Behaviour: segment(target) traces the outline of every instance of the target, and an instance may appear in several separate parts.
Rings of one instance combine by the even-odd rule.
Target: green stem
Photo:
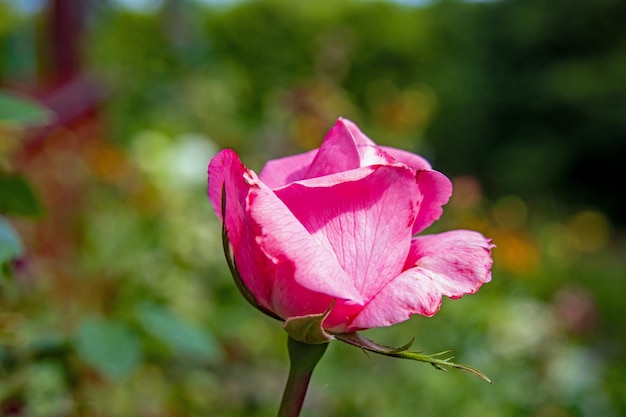
[[[314,369],[328,347],[328,343],[316,344],[306,344],[289,337],[288,340],[288,347],[290,362],[290,369],[282,400],[278,414],[278,417],[298,417],[300,413],[306,394],[309,382]]]

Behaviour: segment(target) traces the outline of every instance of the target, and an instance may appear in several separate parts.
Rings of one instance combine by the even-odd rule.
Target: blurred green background
[[[0,2],[0,244],[0,416],[99,416],[142,417],[275,415],[287,372],[286,337],[279,324],[251,309],[237,293],[221,253],[219,224],[206,198],[206,164],[221,147],[235,148],[249,167],[258,170],[267,159],[315,148],[340,115],[354,120],[375,142],[419,152],[453,180],[455,193],[442,218],[427,233],[459,228],[476,229],[495,240],[493,281],[474,295],[445,303],[434,318],[415,317],[397,326],[365,332],[367,337],[398,347],[415,335],[415,347],[429,353],[452,349],[458,361],[481,369],[495,382],[492,386],[459,371],[439,372],[427,365],[365,354],[334,341],[314,374],[303,416],[541,416],[626,416],[626,252],[623,160],[626,153],[626,3],[621,0],[506,0],[483,2],[444,0],[414,4],[367,1],[256,1],[252,2],[7,0]],[[54,119],[27,103],[17,106],[14,94],[36,100],[55,112]]]

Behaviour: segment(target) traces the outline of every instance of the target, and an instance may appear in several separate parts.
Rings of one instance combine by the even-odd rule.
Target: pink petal
[[[318,314],[327,311],[329,307],[333,306],[331,312],[324,322],[324,328],[335,332],[344,332],[347,326],[362,309],[362,303],[356,303],[352,301],[330,296],[326,294],[312,291],[300,285],[293,280],[293,264],[286,262],[278,264],[274,274],[275,280],[272,296],[272,302],[273,310],[281,317],[285,319],[312,314]]]
[[[419,211],[413,227],[413,234],[419,233],[428,227],[442,215],[443,211],[442,206],[447,203],[452,193],[452,185],[450,180],[444,175],[436,171],[431,170],[417,171],[417,179],[422,198],[419,202]]]
[[[352,137],[355,144],[356,144],[359,155],[361,167],[380,164],[381,165],[394,164],[397,160],[385,150],[394,148],[385,148],[377,145],[359,129],[357,125],[347,119],[339,118],[338,123],[342,123],[349,132]]]
[[[302,227],[279,199],[258,180],[254,172],[247,169],[232,150],[222,150],[209,164],[209,197],[218,216],[222,218],[222,185],[226,192],[226,226],[240,276],[260,304],[284,318],[324,312],[335,302],[333,310],[324,323],[324,327],[342,332],[362,307],[361,297],[332,254],[327,253]],[[278,259],[274,256],[268,257],[266,252],[275,249],[274,238],[291,248],[296,249],[297,257],[285,252],[286,259]],[[316,292],[297,283],[295,278],[305,276],[313,288],[322,288],[323,292]],[[280,229],[278,236],[270,238],[263,234],[271,234],[274,229]],[[329,267],[323,268],[311,264],[320,261]],[[294,244],[292,239],[303,240],[302,244]],[[316,283],[315,275],[325,282]],[[270,222],[265,222],[265,214],[269,214]],[[291,237],[283,234],[291,230]],[[261,214],[253,219],[253,213]],[[267,247],[260,247],[265,242]],[[270,204],[264,205],[267,200]]]
[[[405,320],[414,314],[431,316],[437,312],[441,304],[442,296],[457,298],[477,291],[482,284],[491,280],[491,270],[492,260],[490,254],[493,244],[478,232],[459,230],[439,234],[422,236],[413,239],[410,254],[407,260],[407,269],[385,287],[365,306],[363,310],[349,326],[348,331],[392,325]]]
[[[431,165],[427,160],[420,156],[400,149],[384,146],[379,146],[361,131],[356,124],[347,119],[341,118],[337,121],[343,123],[352,135],[361,155],[361,166],[399,162],[404,164],[412,168],[417,171],[422,170],[432,170]],[[373,158],[374,153],[379,157]]]
[[[354,137],[342,119],[340,119],[327,134],[307,172],[305,178],[313,178],[337,173],[348,170],[355,169],[360,167],[360,157]]]
[[[369,138],[362,134],[356,125],[346,119],[340,118],[326,136],[320,148],[304,153],[268,161],[259,174],[259,178],[270,188],[276,188],[303,179],[322,176],[373,164],[375,162],[362,164],[359,155],[364,152],[366,159],[371,159],[377,163],[392,163],[394,159],[388,156],[383,159],[372,155],[382,153]],[[360,147],[373,148],[360,151]]]
[[[359,145],[358,150],[360,158],[360,166],[362,167],[374,165],[388,165],[397,164],[394,158],[383,150],[381,147],[374,145]]]
[[[249,198],[249,211],[252,222],[251,227],[255,229],[256,240],[265,254],[275,266],[276,271],[258,271],[263,275],[272,275],[272,301],[275,306],[284,298],[290,299],[292,303],[297,299],[286,290],[286,285],[293,281],[308,290],[334,298],[344,299],[356,304],[362,304],[362,299],[352,280],[341,267],[335,256],[324,247],[310,234],[273,191],[257,180],[253,185]],[[278,312],[289,316],[302,315],[302,313],[295,314],[291,311]],[[322,311],[308,311],[304,314],[319,313],[330,307],[326,305]]]
[[[406,151],[395,148],[384,146],[380,146],[381,149],[392,157],[393,157],[395,161],[402,163],[416,170],[416,171],[423,170],[430,170],[432,169],[430,164],[427,160],[420,156]]]
[[[375,146],[376,144],[360,130],[356,124],[349,120],[344,118],[339,118],[337,124],[341,123],[350,133],[354,140],[356,145],[359,146],[367,145],[370,146]]]
[[[216,155],[210,162],[208,170],[209,183],[208,194],[210,200],[218,217],[224,222],[240,276],[245,284],[255,296],[256,300],[265,307],[271,309],[269,276],[257,272],[268,268],[268,261],[256,242],[251,228],[247,226],[250,222],[247,210],[247,201],[250,190],[249,178],[257,176],[244,166],[235,152],[229,149],[225,149]],[[223,186],[226,193],[226,218],[222,220],[222,190]]]
[[[236,245],[240,237],[243,223],[246,216],[244,206],[249,187],[244,181],[244,176],[249,171],[242,163],[236,153],[230,149],[224,149],[215,156],[211,161],[208,168],[208,196],[219,219],[226,222],[226,227],[229,232],[229,238],[232,244]],[[227,214],[227,220],[222,219],[222,190],[224,186],[226,190]]]
[[[413,224],[417,208],[415,201],[419,194],[414,171],[402,165],[392,166],[382,166],[378,165],[295,183],[275,191],[277,196],[281,199],[310,234],[330,253],[334,253],[340,265],[366,300],[401,272],[409,251]],[[315,261],[318,268],[323,266],[323,262]]]
[[[268,161],[260,172],[259,177],[269,188],[276,188],[305,178],[311,164],[317,154],[317,149],[304,153]]]

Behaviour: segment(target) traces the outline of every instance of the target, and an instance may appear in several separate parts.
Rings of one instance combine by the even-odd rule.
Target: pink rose
[[[209,183],[208,196],[217,214],[224,223],[241,280],[260,308],[285,320],[306,315],[323,313],[333,306],[322,326],[332,333],[345,333],[375,327],[388,326],[405,320],[414,314],[430,316],[438,311],[443,295],[454,299],[477,291],[480,286],[491,279],[491,241],[476,232],[464,230],[415,237],[439,218],[453,190],[449,178],[436,171],[421,157],[405,151],[377,145],[348,120],[340,118],[319,148],[305,153],[269,161],[258,175],[244,166],[234,151],[226,149],[214,157],[208,168]],[[225,218],[222,218],[222,190],[225,190]]]

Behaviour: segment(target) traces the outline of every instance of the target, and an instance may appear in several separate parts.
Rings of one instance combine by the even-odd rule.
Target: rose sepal
[[[319,314],[313,314],[288,318],[284,323],[283,327],[290,337],[300,342],[308,344],[320,344],[327,343],[334,339],[332,335],[326,332],[323,327],[323,323],[334,305],[334,302],[326,312]]]
[[[414,338],[408,343],[400,347],[396,348],[385,346],[366,338],[358,333],[354,332],[350,333],[335,334],[335,338],[343,342],[360,348],[364,350],[387,356],[418,361],[428,363],[437,369],[442,371],[447,372],[448,368],[456,368],[467,372],[491,384],[493,383],[484,373],[473,367],[452,362],[453,356],[442,359],[441,357],[448,354],[450,350],[429,355],[416,351],[409,350],[413,344]]]

